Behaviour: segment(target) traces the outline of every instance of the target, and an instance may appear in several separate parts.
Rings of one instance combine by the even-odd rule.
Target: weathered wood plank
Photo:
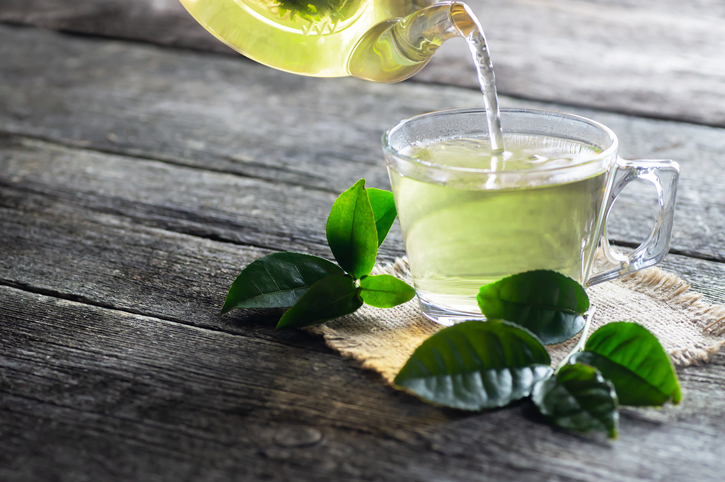
[[[2,144],[10,148],[3,151],[0,175],[8,191],[3,200],[11,205],[28,203],[27,194],[48,194],[52,200],[65,200],[80,208],[121,215],[139,223],[183,233],[271,249],[309,249],[329,255],[329,249],[322,249],[326,244],[324,228],[329,210],[336,198],[335,194],[214,172],[175,166],[156,161],[135,159],[83,150],[53,147],[45,142],[21,141],[27,148],[16,149],[16,140],[4,136]],[[34,214],[44,207],[31,205],[23,208]]]
[[[526,403],[476,416],[434,408],[388,388],[335,355],[315,352],[267,341],[191,328],[149,317],[134,315],[0,287],[3,308],[0,336],[3,341],[0,369],[1,469],[5,480],[52,480],[61,475],[108,480],[215,478],[322,480],[375,479],[457,480],[557,478],[561,480],[716,479],[723,469],[725,404],[719,394],[725,387],[725,359],[721,355],[711,365],[680,370],[686,396],[684,405],[663,410],[625,410],[619,440],[609,444],[596,437],[575,437],[541,424]]]
[[[302,191],[288,198],[281,195],[279,186],[265,186],[262,182],[209,172],[188,187],[183,182],[192,175],[183,169],[149,161],[149,170],[135,171],[133,177],[114,167],[114,157],[63,148],[43,162],[44,151],[16,152],[8,163],[18,175],[0,183],[0,283],[78,301],[232,333],[245,333],[266,339],[277,336],[272,329],[280,312],[237,311],[223,317],[219,313],[229,287],[243,266],[273,250],[290,249],[332,258],[324,236],[325,216],[335,196]],[[714,303],[725,303],[725,264],[670,254],[663,267],[682,276]],[[395,226],[384,245],[379,260],[391,260],[404,252],[399,229]],[[130,199],[123,183],[146,187]],[[177,187],[185,194],[195,187],[197,191],[189,201],[175,195]],[[40,171],[59,184],[44,185],[38,177]],[[81,169],[68,164],[86,159]],[[293,204],[301,204],[307,212],[292,209]],[[98,177],[108,178],[109,183],[97,184]],[[295,337],[290,335],[289,344],[298,344]],[[218,207],[228,202],[227,212]],[[137,167],[139,161],[126,161]],[[218,183],[221,176],[227,184]],[[170,207],[164,208],[164,198]]]
[[[0,283],[0,397],[0,480],[276,479],[280,480],[417,479],[426,480],[539,479],[581,480],[718,479],[724,470],[725,356],[716,357],[713,364],[680,370],[686,395],[684,406],[657,411],[624,410],[621,440],[612,445],[596,438],[578,438],[544,426],[525,404],[477,416],[435,409],[383,386],[377,376],[358,370],[303,332],[274,332],[272,316],[238,312],[221,318],[217,309],[240,266],[271,249],[293,248],[324,255],[324,219],[336,192],[360,176],[361,164],[379,186],[386,182],[375,143],[360,142],[382,122],[370,109],[391,99],[381,111],[394,121],[441,100],[466,99],[473,93],[450,88],[431,101],[423,95],[438,91],[421,86],[401,104],[399,91],[390,86],[365,86],[350,105],[324,96],[342,92],[332,81],[311,91],[319,98],[300,101],[300,92],[270,101],[274,88],[307,85],[247,64],[145,48],[31,32],[25,61],[4,41],[21,37],[0,38],[0,122],[10,131],[90,148],[66,148],[14,136],[0,135]],[[722,130],[655,122],[644,128],[638,119],[610,116],[637,140],[634,148],[686,154],[693,173],[686,197],[682,249],[718,258],[721,206],[716,154],[722,146]],[[684,275],[712,301],[723,302],[725,264],[670,255],[665,267]],[[279,126],[292,132],[285,142],[259,121],[273,102],[290,103],[277,109]],[[345,146],[329,154],[309,134],[311,125]],[[260,84],[241,96],[233,89],[249,70]],[[211,139],[230,144],[228,159],[201,143]],[[383,253],[386,258],[402,252],[398,230]],[[243,151],[252,165],[236,171],[235,149]],[[618,231],[630,243],[639,233],[635,223]],[[634,214],[642,195],[638,192],[623,209]],[[353,112],[367,121],[350,124],[341,113]],[[173,78],[191,82],[181,90],[174,90]],[[299,161],[297,172],[285,164],[289,158]],[[185,108],[182,93],[197,99]],[[352,152],[357,158],[346,165],[343,158]],[[238,112],[248,102],[257,110]],[[206,102],[217,107],[205,116]],[[692,141],[677,135],[694,132]],[[198,77],[201,66],[211,72]]]
[[[253,64],[106,41],[62,37],[51,33],[0,27],[0,53],[5,61],[0,66],[0,129],[106,151],[160,159],[166,162],[239,174],[340,192],[362,176],[381,188],[388,184],[379,149],[379,135],[396,120],[425,111],[474,105],[479,101],[478,94],[460,89],[415,85],[384,86],[348,80],[322,80],[289,76]],[[722,129],[643,119],[578,109],[574,110],[604,122],[621,134],[622,155],[669,157],[681,161],[683,172],[673,247],[681,252],[723,260],[725,225],[720,157],[725,150],[725,135]],[[631,242],[645,238],[650,218],[639,209],[650,192],[621,199],[628,216],[615,223],[612,231],[618,241]],[[507,105],[561,107],[504,99]],[[199,174],[189,170],[189,180]]]
[[[479,100],[476,94],[461,89],[414,85],[383,86],[346,80],[313,80],[281,74],[263,67],[193,54],[180,54],[147,47],[60,37],[38,31],[0,28],[9,42],[1,45],[24,45],[30,52],[22,55],[21,49],[9,49],[7,67],[0,66],[7,82],[0,84],[0,129],[100,150],[160,159],[167,162],[308,186],[338,193],[363,176],[375,186],[388,185],[379,150],[379,135],[396,120],[426,110],[471,105]],[[576,111],[606,123],[621,134],[622,155],[635,157],[646,156],[669,157],[681,161],[683,172],[673,247],[680,252],[722,260],[725,192],[718,188],[724,181],[718,164],[725,149],[725,129],[635,118],[580,109]],[[644,240],[651,220],[640,208],[653,194],[648,190],[621,199],[627,216],[616,220],[611,231],[618,242]],[[42,89],[22,80],[29,77],[42,79]],[[110,62],[128,67],[120,73],[108,67]],[[534,105],[507,99],[508,106]],[[78,66],[75,70],[61,67],[68,62]],[[36,43],[51,37],[58,41]],[[537,104],[556,109],[561,106]]]
[[[128,373],[130,363],[116,355],[129,346],[108,335],[94,317],[48,312],[47,306],[25,299],[17,303],[32,310],[19,324],[26,327],[35,320],[67,321],[79,318],[89,338],[73,326],[63,335],[52,325],[52,345],[43,350],[21,348],[43,360],[77,360],[82,347],[99,359],[104,371],[89,376],[90,361],[72,369],[64,365],[57,371],[78,373],[57,382],[55,371],[34,364],[4,378],[13,380],[6,410],[12,445],[7,451],[11,477],[41,478],[56,475],[40,460],[57,460],[56,467],[80,474],[108,470],[111,476],[162,472],[187,476],[192,470],[226,474],[222,469],[286,479],[293,467],[299,479],[395,477],[396,471],[426,480],[445,476],[463,481],[484,474],[492,478],[509,478],[512,470],[525,471],[521,478],[539,479],[544,474],[602,480],[641,476],[656,456],[646,453],[624,464],[613,476],[602,458],[590,463],[591,454],[569,447],[580,439],[542,428],[546,433],[528,438],[536,420],[523,406],[493,414],[494,420],[471,425],[470,419],[447,413],[409,414],[407,402],[401,402],[404,423],[381,419],[360,408],[361,399],[352,396],[360,390],[371,396],[370,386],[352,390],[351,383],[372,383],[384,399],[390,392],[377,385],[377,378],[345,367],[345,362],[328,353],[327,363],[337,363],[352,378],[322,370],[293,373],[310,391],[309,372],[339,383],[323,395],[337,403],[274,402],[266,398],[242,426],[227,419],[250,408],[238,401],[254,397],[236,377],[231,382],[240,387],[231,394],[187,385],[186,380],[197,380],[186,373],[166,373],[158,379],[149,374],[150,338],[159,346],[170,343],[144,320],[131,329],[121,328],[115,332],[127,339],[132,332],[136,354],[143,353],[143,366]],[[278,193],[287,187],[228,175],[32,142],[23,144],[12,141],[1,165],[13,169],[1,193],[3,246],[8,282],[137,312],[152,313],[181,322],[201,324],[211,320],[210,327],[237,332],[256,343],[278,343],[294,350],[312,348],[325,354],[319,342],[299,333],[276,333],[263,321],[238,312],[219,323],[218,306],[235,272],[226,269],[236,254],[245,261],[257,252],[220,243],[133,225],[166,203],[174,209],[152,215],[161,222],[195,222],[184,202],[203,206],[220,197],[230,199],[240,221],[247,210],[229,192],[259,193],[272,211],[285,204]],[[666,423],[659,418],[632,412],[624,418],[644,425],[630,427],[634,445],[647,446],[671,437],[719,446],[718,426],[710,426],[709,413],[720,414],[712,400],[719,392],[719,378],[696,372],[695,378],[713,391],[696,396],[696,407],[690,415],[703,426],[666,429],[652,433],[652,426]],[[277,434],[289,427],[307,430],[311,424],[323,433],[324,453],[279,447]],[[165,352],[158,355],[170,365],[197,368],[183,353],[199,353],[219,343],[214,340],[201,341],[182,333],[173,337],[188,341],[188,346],[172,346],[177,358]],[[704,478],[719,470],[717,454],[702,450],[699,455]],[[21,380],[33,380],[38,372],[51,379],[48,383],[29,384],[47,397],[15,391]],[[717,269],[701,283],[716,286],[712,280],[722,278],[723,264],[701,262],[700,277],[710,266]],[[361,419],[340,408],[339,387],[351,396],[347,400]],[[564,464],[544,457],[541,453],[573,457],[580,462]],[[118,382],[105,369],[120,366],[127,377]],[[300,188],[291,195],[293,201],[315,192]],[[124,199],[124,193],[135,189],[141,194],[132,203]],[[512,430],[528,436],[501,439],[500,433]],[[274,360],[303,358],[293,350],[287,359],[272,350]],[[318,410],[335,415],[333,420],[318,421]],[[259,363],[260,354],[248,349],[249,363]],[[68,353],[56,351],[62,338],[70,345]],[[251,444],[238,433],[260,434]],[[376,397],[371,409],[389,411]],[[488,447],[468,456],[470,444]],[[185,423],[205,432],[188,435]],[[238,377],[252,376],[242,363]],[[52,305],[75,306],[71,301],[52,301]],[[364,460],[350,459],[354,453],[369,454]],[[189,453],[168,452],[179,445]],[[283,461],[282,473],[270,470]],[[520,446],[540,454],[532,458]],[[318,199],[335,197],[322,191]],[[452,427],[438,417],[452,418]],[[207,371],[203,377],[219,384]],[[125,162],[127,170],[111,167]],[[140,402],[150,392],[154,400]],[[136,319],[133,315],[121,314],[122,319]],[[16,460],[29,462],[18,469]],[[114,316],[107,325],[119,325]],[[590,450],[602,450],[597,441]],[[91,411],[78,413],[79,405]],[[207,215],[217,206],[211,202]],[[267,445],[255,446],[261,438]]]
[[[64,0],[0,0],[0,21],[36,26],[48,29],[133,40],[137,40],[172,46],[237,55],[237,53],[214,38],[189,15],[178,0],[95,0],[78,3],[70,3]]]
[[[719,0],[704,0],[696,2],[659,1],[539,0],[472,0],[472,4],[486,32],[495,68],[498,88],[506,94],[541,100],[579,105],[653,117],[675,119],[721,126],[725,125],[725,55],[725,9]],[[446,48],[445,56],[439,56],[418,76],[419,80],[475,87],[477,80],[470,72],[470,62],[464,48]]]
[[[500,92],[526,98],[599,107],[603,109],[725,126],[725,56],[725,10],[719,0],[700,0],[696,2],[658,1],[633,1],[602,2],[595,0],[467,0],[484,26],[492,50]],[[3,0],[0,6],[0,20],[36,25],[48,28],[148,41],[168,45],[234,54],[195,23],[177,0],[98,0],[77,5],[61,0]],[[477,85],[466,49],[462,42],[454,41],[444,47],[415,80],[473,87]]]
[[[125,216],[94,211],[67,200],[0,187],[0,250],[3,254],[0,264],[0,283],[95,305],[155,316],[167,320],[236,333],[254,331],[261,337],[268,337],[280,312],[248,310],[221,317],[220,311],[230,285],[242,268],[256,259],[270,253],[270,249],[236,245],[144,226]],[[299,243],[295,250],[332,257],[323,244],[306,245]],[[283,247],[283,242],[272,240],[273,247]]]

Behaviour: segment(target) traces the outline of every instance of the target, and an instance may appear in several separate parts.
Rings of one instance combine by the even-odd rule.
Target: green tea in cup
[[[463,318],[482,317],[475,298],[480,287],[510,275],[536,269],[555,270],[584,284],[602,281],[654,264],[667,252],[671,228],[677,177],[677,165],[671,161],[626,161],[616,158],[617,139],[607,127],[577,116],[544,111],[506,110],[502,112],[505,152],[491,155],[484,111],[475,109],[433,113],[404,121],[388,131],[383,139],[385,155],[413,280],[424,314],[446,325]],[[667,186],[662,189],[661,205],[667,205],[650,239],[632,255],[626,256],[606,246],[612,260],[621,265],[618,269],[592,277],[590,270],[606,214],[616,195],[630,180],[639,177]]]

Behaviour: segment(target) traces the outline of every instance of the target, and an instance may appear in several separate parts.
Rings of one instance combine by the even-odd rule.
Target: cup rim
[[[463,108],[435,111],[422,114],[401,121],[386,130],[381,139],[383,148],[385,152],[398,158],[417,165],[454,172],[465,173],[506,175],[513,174],[520,176],[527,173],[555,172],[578,168],[601,161],[616,153],[618,146],[618,139],[615,133],[608,127],[598,122],[582,116],[565,112],[542,109],[524,108],[504,108],[499,111],[508,114],[525,113],[553,117],[565,118],[585,123],[601,130],[611,139],[611,143],[600,152],[585,161],[575,164],[550,168],[542,167],[505,171],[445,165],[419,159],[404,155],[390,146],[390,137],[394,131],[409,123],[431,116],[452,116],[466,114],[481,114],[485,116],[486,108]]]

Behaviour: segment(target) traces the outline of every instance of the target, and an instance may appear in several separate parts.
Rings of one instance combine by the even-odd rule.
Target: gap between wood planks
[[[717,62],[725,34],[720,20],[725,14],[719,0],[703,0],[693,3],[652,1],[603,3],[595,0],[512,0],[504,3],[494,0],[468,0],[469,5],[479,14],[493,51],[499,77],[499,90],[505,93],[555,101],[563,99],[582,105],[601,105],[611,110],[637,114],[666,113],[673,118],[688,118],[707,123],[724,121],[721,100],[716,94],[720,89],[725,71],[723,63]],[[107,38],[136,39],[148,44],[169,45],[192,50],[211,51],[238,56],[198,25],[176,0],[98,0],[90,4],[70,6],[62,0],[7,0],[0,19],[59,30],[103,35]],[[463,44],[447,49],[452,43],[446,43],[416,79],[475,88],[475,77],[470,70],[470,60]],[[675,91],[672,84],[687,87]]]
[[[60,147],[69,148],[80,151],[121,156],[126,158],[157,162],[173,166],[217,173],[245,178],[294,186],[299,186],[299,184],[283,180],[272,180],[260,176],[256,176],[246,173],[232,172],[211,167],[198,166],[162,156],[152,157],[132,154],[125,151],[90,147],[71,140],[65,141],[44,136],[24,135],[18,135],[9,131],[0,130],[0,137],[5,136],[17,137],[42,142]],[[162,228],[174,232],[234,245],[256,247],[266,249],[275,249],[275,246],[236,241],[218,235],[197,233],[192,231],[174,230]],[[690,250],[671,248],[669,253],[701,260],[721,263],[725,261],[720,258]],[[620,240],[609,240],[612,246],[635,249],[641,244]],[[304,186],[310,190],[338,195],[340,192],[336,190],[313,186]]]
[[[301,243],[298,247],[295,242],[289,243],[289,239],[280,245],[281,240],[271,239],[269,244],[263,244],[250,242],[223,236],[209,235],[209,230],[214,231],[216,222],[218,226],[220,221],[225,222],[224,219],[209,218],[202,215],[204,213],[198,213],[194,216],[199,217],[198,223],[202,223],[201,227],[187,226],[183,223],[177,225],[173,223],[169,224],[165,222],[160,225],[153,223],[153,219],[149,218],[149,214],[153,215],[153,213],[138,212],[133,217],[126,209],[134,206],[130,205],[125,208],[123,203],[117,206],[111,201],[118,197],[123,198],[123,189],[122,189],[114,196],[112,192],[108,192],[105,196],[111,196],[107,202],[103,200],[87,202],[81,202],[78,206],[79,209],[88,209],[92,211],[109,213],[115,216],[120,216],[135,222],[140,222],[139,226],[149,225],[149,222],[158,229],[172,233],[180,233],[188,235],[198,239],[221,239],[223,243],[239,246],[264,246],[270,249],[276,250],[285,249],[301,249],[304,251],[312,250],[314,254],[322,255],[329,257],[329,253],[322,253],[320,250],[324,239],[324,235],[310,237],[310,234],[305,234],[305,230],[312,229],[311,233],[321,231],[324,224],[323,220],[328,210],[327,202],[331,203],[333,198],[330,196],[318,199],[315,203],[321,204],[319,211],[316,216],[320,218],[320,226],[315,225],[310,227],[301,225],[296,228],[289,226],[295,231],[302,233],[303,238],[309,238],[306,243]],[[72,148],[63,148],[69,158],[80,162],[79,166],[95,166],[102,171],[108,162],[112,163],[108,167],[112,168],[116,164],[123,164],[125,157],[121,155],[114,155],[106,161],[102,156],[92,156],[85,161],[80,160],[83,156],[78,155],[84,151]],[[76,196],[67,197],[73,193],[69,192],[53,191],[53,185],[49,185],[44,189],[39,189],[44,186],[43,181],[38,175],[40,175],[40,170],[36,176],[31,175],[29,179],[37,178],[41,183],[36,186],[38,195],[42,197],[46,197],[53,202],[60,200],[64,202],[70,202],[75,205]],[[67,167],[59,158],[53,158],[52,164],[48,164],[46,168],[41,167],[41,171],[49,170],[54,164],[58,164],[54,169],[60,169],[59,173],[67,168],[72,169],[69,164]],[[16,151],[18,158],[15,162],[21,167],[25,166],[22,155],[27,157],[29,154],[28,160],[32,160],[35,152],[32,150],[22,154],[22,151]],[[16,186],[13,182],[5,185],[11,189],[22,189],[17,193],[26,192],[26,193],[35,192],[32,185],[26,185],[23,189],[21,185]],[[184,168],[178,168],[181,172],[169,177],[173,183],[173,179],[179,180],[189,177],[183,172]],[[48,143],[42,143],[36,148],[42,148],[40,152],[53,152],[52,144]],[[95,191],[104,192],[111,187],[107,185],[101,184],[94,187]],[[390,251],[385,251],[389,256],[402,254],[402,250],[397,249]],[[238,229],[243,225],[237,226],[234,222],[223,229]],[[92,187],[98,183],[89,177],[89,185]],[[233,208],[231,212],[239,211],[244,205]],[[707,289],[712,288],[712,283],[707,283],[703,287]],[[204,231],[202,224],[207,226],[205,234],[201,235],[199,233]],[[51,175],[48,179],[54,178],[54,175],[46,172],[43,176]],[[73,191],[74,185],[70,184],[65,190],[69,189]],[[189,213],[182,212],[184,218],[188,219]],[[38,158],[38,162],[44,163],[49,161]],[[131,159],[127,164],[135,164],[135,160]],[[8,172],[8,176],[12,176],[13,169]],[[213,183],[211,188],[216,192],[218,188],[213,187]],[[134,204],[132,199],[125,201]],[[220,287],[219,295],[223,297]],[[283,221],[279,220],[283,225],[287,225]],[[64,186],[61,180],[60,188]],[[712,276],[717,279],[717,274]],[[109,205],[105,205],[109,202],[113,203]],[[166,179],[167,174],[162,176]],[[21,143],[17,147],[22,147]],[[79,180],[76,180],[75,184],[77,184]],[[85,181],[80,180],[85,185]],[[394,234],[394,238],[399,236]],[[54,182],[57,184],[57,178]],[[178,319],[173,316],[172,319]],[[173,174],[173,170],[169,174]],[[32,206],[32,203],[27,206]],[[255,239],[254,236],[250,239]]]
[[[9,207],[4,229],[20,233],[6,239],[9,248],[6,254],[18,265],[16,269],[6,269],[6,285],[103,307],[154,317],[186,325],[209,328],[231,334],[239,333],[248,322],[236,317],[218,317],[218,310],[235,273],[220,272],[218,267],[245,264],[264,254],[254,250],[231,250],[224,246],[245,246],[240,243],[200,242],[203,237],[180,234],[174,230],[147,227],[118,213],[93,215],[93,210],[72,204],[62,198],[56,199],[47,194],[32,194],[55,208],[46,207],[36,215],[24,221],[27,226],[13,224],[11,210],[17,211],[21,221],[25,212],[36,203],[25,189],[19,194],[27,205],[16,206],[8,196]],[[704,262],[681,256],[670,256],[664,266],[686,276],[699,290],[709,293],[709,299],[719,301],[723,299],[723,293],[713,281],[722,278],[725,268],[723,263]],[[32,257],[44,259],[49,270],[57,273],[60,266],[74,266],[73,277],[51,276],[40,271],[33,275],[32,260],[22,251],[33,239],[33,232],[45,232],[48,240],[38,244]],[[100,239],[114,248],[103,248],[106,252],[102,259],[90,258],[87,249],[67,246],[78,237],[88,238],[87,246],[97,246]],[[117,270],[116,256],[121,256],[123,274],[135,282],[114,287],[113,272]],[[156,251],[169,267],[149,272],[146,258]],[[198,252],[204,253],[202,262],[206,269],[202,271],[188,257]],[[184,308],[177,305],[184,299],[193,300],[193,307]],[[277,334],[256,333],[257,337],[276,338]],[[65,293],[56,289],[61,283],[68,288]],[[66,233],[59,226],[68,226],[70,233]],[[77,220],[75,213],[82,213],[85,217]],[[49,255],[55,252],[63,252],[61,257]],[[117,218],[130,220],[119,224]],[[152,237],[156,242],[152,245],[147,244]],[[138,282],[145,287],[139,291]]]
[[[24,143],[25,148],[63,152],[70,156],[76,156],[80,153],[99,154],[108,154],[117,160],[140,161],[146,165],[157,162],[181,170],[189,169],[204,172],[212,172],[224,176],[231,174],[232,178],[259,180],[263,184],[296,186],[309,193],[315,192],[336,195],[339,191],[311,186],[300,186],[294,183],[248,175],[244,173],[215,169],[209,169],[201,166],[148,155],[136,155],[123,151],[119,152],[109,149],[84,146],[79,148],[72,142],[59,142],[55,139],[39,136],[30,136],[10,134],[4,137],[9,141],[5,150],[12,149],[13,143],[18,143],[21,150]],[[218,241],[241,245],[262,247],[276,250],[283,249],[278,245],[235,239],[228,234],[222,234],[196,227],[178,225],[172,228],[167,225],[160,227],[173,231]],[[684,238],[677,241],[671,251],[674,254],[680,254],[699,259],[721,262],[723,258],[693,248],[693,243]],[[695,209],[711,211],[713,206],[717,206],[717,200],[710,200],[709,204],[692,206],[687,209],[691,215],[696,214]],[[616,229],[613,244],[625,247],[636,247],[637,243],[621,239],[617,239]],[[319,199],[316,203],[320,204],[320,217],[320,222],[324,224],[327,210],[325,201]],[[639,205],[635,204],[628,208],[627,215],[640,215]],[[196,217],[201,216],[198,223],[205,224],[212,220],[205,219],[203,214],[197,213]],[[628,238],[637,237],[638,231],[628,232]],[[116,210],[112,212],[130,217],[125,211]],[[678,212],[682,212],[687,207],[680,205]],[[689,229],[688,238],[695,230]],[[324,236],[320,236],[319,242],[324,242]],[[403,251],[397,251],[394,255],[401,255]],[[334,197],[329,197],[330,206]],[[384,247],[382,254],[388,253]],[[319,231],[315,225],[314,231]],[[688,223],[691,216],[687,216]],[[233,228],[234,223],[228,227]],[[713,227],[718,225],[714,222]]]
[[[46,143],[57,147],[73,149],[78,151],[122,156],[126,158],[163,163],[171,166],[187,168],[208,172],[212,172],[244,178],[295,186],[301,185],[288,180],[278,179],[271,179],[242,172],[234,172],[211,166],[196,165],[169,157],[160,156],[158,152],[156,157],[131,153],[126,150],[90,146],[78,141],[70,139],[58,139],[48,136],[29,134],[20,134],[7,130],[0,129],[0,137],[13,137]],[[311,185],[303,187],[310,190],[339,195],[340,191],[333,189]],[[259,165],[266,169],[283,170],[275,166]]]
[[[316,345],[307,345],[296,343],[287,343],[282,339],[274,339],[266,337],[251,336],[242,332],[234,332],[207,325],[203,326],[194,324],[186,320],[170,318],[157,314],[151,314],[108,303],[100,302],[87,297],[69,294],[53,290],[22,285],[22,284],[0,279],[0,286],[16,290],[24,293],[33,294],[95,308],[142,317],[146,319],[178,326],[203,332],[208,332],[241,339],[283,347],[286,349],[295,348],[319,355],[331,357],[336,360],[340,358],[339,353],[326,346],[322,350]]]
[[[717,395],[722,382],[722,357],[715,364],[696,370],[681,370],[684,385],[691,389],[692,404],[660,411],[623,409],[622,439],[616,449],[585,437],[575,437],[541,424],[524,403],[476,417],[428,406],[371,381],[339,359],[289,356],[298,363],[288,366],[278,359],[287,349],[281,346],[264,355],[261,343],[244,347],[215,343],[216,333],[199,340],[203,333],[149,318],[151,325],[136,338],[128,336],[138,329],[137,319],[74,303],[57,304],[51,299],[5,288],[0,294],[11,294],[15,302],[9,304],[14,316],[0,328],[6,337],[19,336],[14,347],[31,350],[26,364],[11,367],[16,379],[27,381],[13,390],[13,395],[37,394],[38,405],[21,404],[11,397],[4,398],[7,413],[17,417],[53,413],[55,421],[67,425],[69,431],[100,430],[106,438],[124,440],[127,434],[143,435],[147,445],[160,441],[194,454],[198,449],[176,441],[170,435],[202,439],[211,436],[241,448],[252,457],[267,444],[256,427],[271,424],[270,431],[281,425],[309,424],[311,419],[327,438],[326,445],[353,444],[354,454],[313,452],[314,462],[353,458],[373,461],[392,448],[393,457],[408,459],[416,454],[424,467],[437,467],[436,473],[480,474],[483,462],[489,470],[529,470],[538,475],[547,471],[566,476],[587,473],[598,480],[622,478],[623,471],[642,466],[642,461],[663,460],[653,468],[655,474],[680,473],[683,459],[698,461],[696,474],[712,474],[716,453],[702,450],[703,438],[711,443],[720,443],[723,405]],[[56,425],[9,425],[29,435],[56,434],[44,439],[58,444]],[[37,382],[33,377],[45,369],[56,376]],[[79,330],[87,339],[77,352],[74,344]],[[121,355],[125,363],[105,362],[103,357]],[[314,388],[306,380],[311,372],[319,376]],[[558,453],[568,454],[571,463],[561,465]],[[57,389],[67,386],[62,402],[58,404]],[[87,448],[86,438],[78,439],[72,447]],[[144,422],[126,427],[118,421]],[[267,392],[268,385],[288,390]],[[89,324],[87,316],[96,315],[99,321]],[[676,437],[678,444],[667,443],[667,437]],[[41,324],[26,323],[40,317]],[[53,412],[59,406],[68,413]],[[121,451],[129,451],[128,445],[120,445]],[[700,408],[712,401],[708,411]],[[83,350],[88,346],[97,347],[95,351]],[[65,320],[57,326],[52,321]]]
[[[71,140],[67,142],[74,147],[68,147],[69,152],[82,153],[112,153],[121,160],[126,159],[133,161],[143,161],[143,163],[148,163],[157,162],[161,164],[166,164],[182,170],[185,168],[191,168],[201,172],[214,172],[223,175],[231,174],[239,178],[246,178],[258,180],[263,183],[277,184],[291,186],[298,186],[305,191],[310,193],[315,192],[321,193],[336,194],[339,190],[326,187],[330,185],[327,181],[321,185],[315,185],[301,184],[298,182],[292,182],[287,179],[271,179],[259,176],[255,176],[248,172],[231,172],[228,170],[216,168],[207,164],[203,165],[196,165],[191,161],[184,162],[177,160],[170,160],[160,155],[161,153],[151,150],[146,150],[150,155],[138,155],[134,152],[143,151],[144,147],[139,147],[132,144],[127,145],[125,149],[121,148],[117,150],[104,148],[109,144],[99,144],[91,147],[87,146],[79,146]],[[161,225],[159,228],[171,232],[187,234],[199,238],[216,240],[222,242],[242,246],[263,246],[274,250],[284,249],[284,246],[278,240],[270,244],[254,243],[249,240],[237,239],[233,237],[220,235],[213,233],[213,220],[199,216],[198,224],[202,224],[206,223],[208,229],[204,230],[204,225],[200,228],[192,225],[172,224]],[[28,134],[13,131],[13,136],[32,138],[35,134],[37,139],[44,138],[46,144],[51,147],[56,146],[64,146],[63,139],[54,138],[32,133]],[[143,220],[143,215],[139,215],[135,217],[129,215],[122,210],[110,210],[103,211],[102,207],[95,206],[88,209],[97,209],[101,212],[111,212],[112,214],[124,216],[137,222],[148,225],[148,220]],[[318,233],[319,229],[315,227],[317,235],[304,240],[306,244],[303,247],[301,242],[299,246],[303,249],[309,246],[315,245],[314,249],[318,251],[325,237]],[[252,77],[261,75],[260,79],[272,74],[264,67],[255,66],[248,69],[252,72]],[[146,55],[155,59],[160,58],[165,56],[149,51],[152,49],[135,49],[136,54]],[[449,88],[449,94],[453,97],[457,96],[456,90],[461,90],[456,88]],[[260,164],[259,166],[265,169],[275,169],[275,166]],[[194,215],[193,211],[187,210],[180,213],[186,216]],[[235,228],[237,225],[231,223],[223,229]],[[96,45],[86,45],[91,51]],[[368,92],[367,89],[360,86],[361,92]],[[129,203],[134,203],[135,199],[125,199]],[[708,255],[701,255],[701,259],[708,259]],[[624,121],[631,121],[635,122],[637,119],[624,119]],[[374,163],[369,163],[366,165],[376,167]],[[294,243],[291,243],[287,248],[294,247]],[[89,192],[88,195],[96,195],[96,193]],[[228,221],[228,219],[222,219],[221,223]],[[73,48],[85,48],[77,45]],[[711,257],[716,260],[721,261],[719,258]],[[704,137],[706,142],[710,137]],[[285,171],[283,168],[277,168],[281,171]],[[693,259],[699,257],[690,255]],[[430,90],[420,89],[421,92]],[[62,81],[68,81],[64,77]],[[679,250],[683,253],[687,250]],[[40,36],[47,36],[47,34],[43,34]],[[191,59],[190,62],[198,60]],[[376,87],[377,91],[382,89]],[[388,256],[392,253],[388,251]],[[113,108],[113,105],[107,106]],[[298,225],[297,229],[301,230]],[[37,191],[41,193],[44,191]]]
[[[281,346],[308,349],[297,344],[284,343],[283,341],[266,338],[253,337],[238,331],[231,331],[208,325],[198,325],[183,319],[164,316],[157,313],[150,313],[125,307],[111,303],[95,300],[89,297],[76,294],[66,293],[56,290],[34,286],[4,279],[0,279],[0,286],[30,294],[34,294],[75,303],[101,309],[134,315],[182,326],[203,331],[207,331],[252,340],[262,340]],[[332,349],[327,349],[327,354],[339,357]],[[308,351],[319,353],[322,351],[309,349]]]
[[[559,106],[572,109],[584,109],[590,111],[661,121],[668,121],[714,128],[724,128],[723,122],[709,121],[703,119],[685,118],[652,112],[635,111],[624,109],[608,108],[602,105],[574,102],[566,98],[547,98],[527,96],[516,92],[501,91],[499,95],[510,99],[538,104],[555,104]],[[115,41],[120,41],[139,46],[152,46],[159,49],[182,53],[194,53],[224,59],[234,58],[240,62],[255,65],[261,65],[233,51],[212,50],[190,46],[179,46],[133,38],[105,36],[100,34],[83,32],[77,30],[60,28],[50,30],[66,36],[92,40],[100,42]],[[425,86],[436,86],[442,88],[451,88],[480,93],[479,87],[465,82],[461,83],[439,81],[432,77],[424,76],[425,78],[412,77],[404,82]],[[15,21],[3,20],[0,24],[23,29],[43,29],[30,24]],[[81,147],[71,142],[66,145],[74,147]],[[102,151],[98,152],[116,153],[116,151]],[[37,138],[45,140],[44,137]]]
[[[72,143],[102,151],[136,155],[141,159],[170,158],[177,164],[205,168],[195,172],[237,173],[264,183],[300,187],[316,194],[341,192],[362,176],[374,187],[388,187],[388,180],[380,159],[379,134],[397,120],[425,111],[474,105],[481,96],[461,88],[433,88],[423,85],[389,86],[346,79],[311,79],[282,74],[262,66],[192,53],[176,53],[113,41],[90,41],[29,29],[0,29],[0,50],[7,82],[0,85],[0,126],[7,132]],[[675,225],[674,248],[680,252],[697,253],[725,260],[725,218],[720,213],[725,201],[720,185],[724,182],[718,162],[725,149],[724,130],[682,123],[657,121],[593,111],[576,110],[612,127],[620,135],[622,156],[641,157],[652,153],[682,161],[683,173]],[[631,241],[646,238],[650,222],[641,210],[654,196],[632,196],[633,185],[616,205],[628,208],[627,224],[612,225],[615,238]],[[512,99],[502,98],[513,107],[532,107]],[[557,110],[557,105],[537,104],[533,106]],[[320,215],[323,223],[332,201]],[[187,196],[194,194],[183,178]],[[41,83],[27,82],[30,77]]]

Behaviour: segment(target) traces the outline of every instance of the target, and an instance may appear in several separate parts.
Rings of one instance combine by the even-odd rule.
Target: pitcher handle
[[[671,160],[629,160],[618,158],[613,176],[611,192],[606,200],[606,210],[602,240],[602,247],[607,259],[619,266],[590,277],[586,286],[598,284],[654,265],[664,258],[669,249],[673,223],[679,172],[679,164]],[[659,214],[652,230],[644,242],[635,250],[628,254],[619,252],[611,246],[608,238],[607,229],[610,212],[617,197],[626,186],[635,179],[641,179],[651,182],[657,190],[659,208]]]

